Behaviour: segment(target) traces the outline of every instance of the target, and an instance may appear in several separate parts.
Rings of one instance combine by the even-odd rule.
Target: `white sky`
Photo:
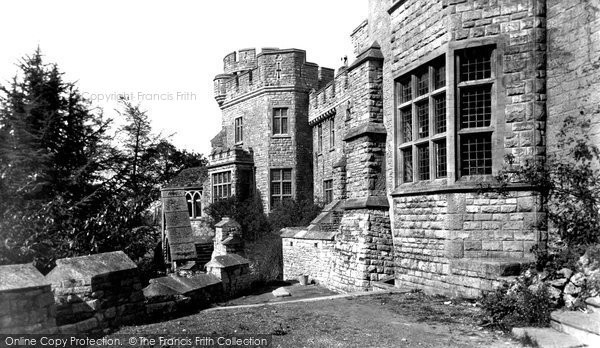
[[[367,0],[261,0],[195,1],[189,0],[167,1],[113,1],[13,0],[0,2],[0,30],[2,34],[0,56],[0,83],[6,84],[17,72],[15,64],[20,58],[31,53],[40,46],[47,62],[56,62],[68,81],[78,81],[79,88],[88,97],[99,98],[105,95],[114,98],[120,93],[131,94],[149,113],[155,130],[168,134],[176,133],[172,139],[176,146],[206,154],[210,151],[210,139],[219,131],[221,114],[213,95],[213,78],[223,70],[223,57],[230,52],[243,48],[256,47],[300,48],[307,51],[307,60],[336,70],[341,64],[340,58],[346,54],[351,62],[353,56],[349,35],[367,16]],[[114,102],[97,101],[95,105],[102,107],[106,116],[116,117]],[[149,93],[162,95],[163,100],[140,98]]]

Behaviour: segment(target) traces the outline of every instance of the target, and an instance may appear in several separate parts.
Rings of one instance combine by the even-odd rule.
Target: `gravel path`
[[[519,343],[500,332],[490,331],[478,326],[480,311],[471,302],[452,302],[445,298],[427,296],[417,293],[375,294],[367,296],[338,298],[306,302],[296,302],[274,305],[230,308],[218,310],[205,310],[193,315],[164,322],[140,326],[123,327],[117,334],[181,334],[233,335],[240,334],[273,334],[273,347],[495,347],[522,347]]]

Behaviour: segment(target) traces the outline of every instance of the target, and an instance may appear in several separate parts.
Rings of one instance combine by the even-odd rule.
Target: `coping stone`
[[[91,284],[92,278],[117,272],[137,269],[136,264],[122,251],[117,251],[113,252],[103,253],[93,255],[76,257],[60,259],[56,260],[56,267],[51,272],[46,275],[46,280],[53,284],[59,284],[63,281],[69,279],[83,280],[87,284]]]
[[[46,278],[31,264],[16,264],[12,265],[8,265],[0,266],[0,291],[8,291],[21,289],[42,287],[51,285]]]
[[[221,283],[220,279],[213,275],[207,274],[201,274],[191,277],[184,277],[173,275],[152,279],[150,281],[150,285],[156,284],[156,290],[159,291],[159,286],[171,289],[179,294],[185,295],[195,291]],[[150,294],[150,289],[148,291]]]
[[[228,254],[226,255],[222,255],[213,257],[210,262],[205,265],[206,268],[212,267],[221,268],[226,268],[236,266],[245,265],[249,265],[249,260],[239,255],[235,254]]]
[[[170,287],[169,287],[164,284],[157,282],[152,282],[142,290],[145,298],[161,297],[165,296],[166,297],[181,294]]]

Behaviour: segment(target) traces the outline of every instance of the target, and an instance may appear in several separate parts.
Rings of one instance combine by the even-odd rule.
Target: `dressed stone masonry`
[[[107,329],[134,322],[141,319],[145,315],[144,297],[137,267],[122,251],[56,260],[56,267],[46,275],[46,280],[51,283],[57,308],[56,322],[60,333],[100,333]]]
[[[394,273],[394,262],[388,200],[386,196],[385,170],[385,151],[386,132],[383,125],[382,102],[382,69],[383,57],[379,45],[375,42],[365,48],[352,65],[342,67],[332,82],[323,89],[310,95],[309,123],[313,128],[313,148],[320,150],[315,157],[315,174],[314,178],[315,196],[323,200],[332,199],[333,201],[306,231],[288,231],[283,233],[284,279],[304,274],[312,276],[320,284],[337,291],[358,291],[371,289],[373,282],[383,280]],[[318,254],[319,263],[302,262],[293,258],[302,253]],[[331,179],[333,189],[328,198],[325,189]],[[314,247],[307,243],[307,239],[314,241]],[[309,249],[319,248],[318,252]]]
[[[587,1],[532,0],[528,1],[507,0],[487,1],[465,0],[370,0],[368,18],[352,32],[351,37],[357,60],[339,69],[332,82],[309,95],[309,122],[313,131],[314,197],[320,201],[340,200],[342,218],[317,219],[337,222],[320,231],[317,220],[306,229],[283,232],[284,276],[289,279],[299,274],[309,274],[332,289],[369,288],[369,280],[388,274],[391,256],[396,286],[420,288],[431,292],[475,297],[499,284],[502,277],[514,275],[533,260],[532,246],[544,248],[547,242],[546,215],[536,187],[521,182],[498,188],[493,177],[507,167],[504,156],[511,155],[518,166],[529,159],[543,159],[547,153],[556,151],[555,140],[565,115],[586,115],[593,122],[588,134],[594,142],[600,141],[600,79],[595,78],[600,70],[600,41],[594,39],[600,31],[600,7]],[[364,221],[373,222],[373,216],[384,221],[389,217],[390,232],[372,236]],[[378,248],[379,254],[367,253],[369,241]],[[370,205],[387,214],[379,215],[369,209]],[[305,255],[311,255],[317,262],[311,263]],[[357,213],[349,212],[362,206]]]
[[[51,334],[57,332],[56,323],[56,308],[50,284],[38,270],[31,264],[13,265],[0,266],[0,334],[19,334],[36,333]]]
[[[311,90],[321,88],[333,79],[333,70],[319,67],[315,64],[306,61],[306,51],[294,49],[263,48],[261,52],[251,49],[245,49],[228,54],[224,59],[224,73],[216,76],[214,80],[215,98],[222,111],[222,130],[212,141],[212,152],[209,158],[210,201],[235,195],[243,199],[253,194],[261,198],[265,211],[268,212],[276,201],[287,198],[302,199],[313,199],[311,130],[308,124],[308,96]]]
[[[505,159],[513,158],[512,167],[557,151],[556,138],[565,115],[587,115],[593,123],[588,134],[593,141],[600,140],[600,79],[596,78],[600,69],[599,6],[589,1],[528,0],[369,0],[368,17],[350,35],[357,59],[335,71],[306,62],[304,50],[263,49],[258,55],[252,48],[227,55],[224,61],[224,73],[215,78],[215,97],[223,112],[223,130],[212,140],[211,173],[212,200],[245,192],[256,193],[268,212],[279,199],[310,197],[327,204],[322,214],[304,229],[286,229],[282,235],[285,279],[307,274],[326,287],[340,291],[369,290],[375,281],[395,276],[395,286],[420,288],[431,292],[474,297],[496,286],[503,277],[515,274],[533,260],[532,247],[544,248],[547,243],[546,214],[536,187],[526,182],[515,182],[503,187],[494,178],[505,169],[512,169]]]

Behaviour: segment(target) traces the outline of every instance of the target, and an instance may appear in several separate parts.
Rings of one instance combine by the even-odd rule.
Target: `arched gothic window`
[[[194,218],[198,218],[201,217],[202,213],[201,195],[199,191],[196,191],[193,196],[193,204]]]
[[[191,218],[200,218],[202,214],[201,191],[187,191],[186,196],[187,206],[190,219]]]
[[[193,214],[193,203],[192,194],[191,192],[187,192],[186,195],[187,206],[189,215],[192,219],[194,217]]]

